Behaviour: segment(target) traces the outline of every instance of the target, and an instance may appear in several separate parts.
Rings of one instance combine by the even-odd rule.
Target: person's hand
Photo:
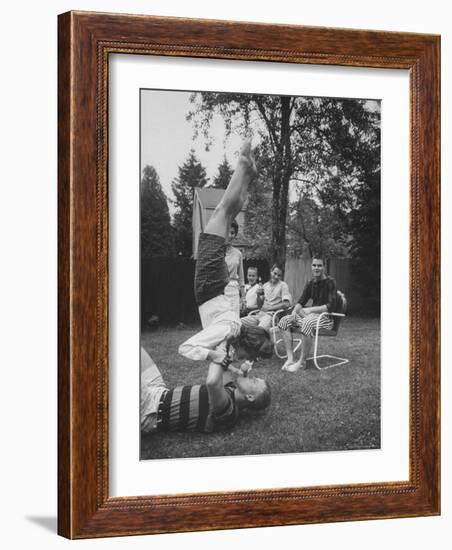
[[[231,359],[225,351],[219,350],[210,350],[209,353],[208,358],[213,362],[219,364],[224,368],[228,368],[227,367],[232,361]]]
[[[247,377],[252,369],[253,365],[253,362],[249,360],[246,360],[245,362],[241,364],[240,369],[239,375],[246,377]]]

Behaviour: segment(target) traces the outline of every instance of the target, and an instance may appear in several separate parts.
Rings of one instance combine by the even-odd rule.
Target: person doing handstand
[[[243,144],[235,170],[221,200],[208,222],[204,232],[199,235],[198,256],[195,273],[194,290],[203,329],[178,347],[182,356],[194,360],[207,360],[223,364],[230,359],[230,352],[235,353],[235,358],[255,360],[258,356],[271,357],[272,349],[269,337],[265,330],[260,327],[247,327],[242,325],[237,311],[232,308],[230,302],[223,292],[229,281],[228,267],[225,261],[226,243],[232,221],[241,210],[246,199],[248,186],[257,173],[251,149],[251,143],[248,139]]]

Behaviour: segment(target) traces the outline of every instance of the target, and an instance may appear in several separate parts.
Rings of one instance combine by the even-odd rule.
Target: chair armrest
[[[251,311],[250,311],[247,316],[253,316],[259,313],[260,313],[261,309],[256,309]]]
[[[291,305],[289,308],[284,308],[277,310],[274,313],[273,311],[272,320],[273,324],[278,315],[285,312],[288,312],[293,309]]]

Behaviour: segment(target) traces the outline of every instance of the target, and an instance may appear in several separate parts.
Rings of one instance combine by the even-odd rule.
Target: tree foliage
[[[379,156],[378,110],[366,100],[283,96],[272,96],[202,92],[193,94],[191,100],[194,106],[188,117],[193,122],[196,133],[203,133],[208,146],[211,140],[209,130],[215,113],[223,118],[227,134],[236,133],[245,135],[251,128],[257,144],[255,153],[260,163],[260,186],[264,189],[265,199],[250,196],[248,218],[256,222],[266,212],[266,221],[262,235],[261,248],[267,251],[269,261],[284,265],[286,253],[297,250],[290,235],[287,247],[287,226],[302,235],[306,246],[331,250],[333,241],[340,234],[343,242],[339,243],[341,247],[346,243],[350,227],[347,219],[352,210],[359,207],[357,191],[365,182],[374,158]],[[300,208],[289,208],[289,189],[305,204]],[[326,223],[329,231],[322,233],[312,231]]]
[[[173,220],[173,226],[175,234],[175,244],[177,254],[184,257],[190,257],[192,254],[192,224],[194,187],[204,187],[208,181],[205,169],[197,159],[193,150],[191,150],[187,159],[183,165],[178,168],[178,175],[173,181],[171,185],[173,193],[175,197],[174,202],[176,209]]]
[[[212,182],[212,187],[222,189],[226,189],[233,174],[233,170],[225,155],[223,161],[218,167],[218,171]]]
[[[141,182],[141,206],[140,211],[141,233],[141,250],[142,258],[146,259],[157,255],[174,256],[174,236],[170,221],[170,217],[167,200],[162,188],[159,177],[154,167],[147,165],[143,170]]]

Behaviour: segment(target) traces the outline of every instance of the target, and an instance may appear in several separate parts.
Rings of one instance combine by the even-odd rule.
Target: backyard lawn
[[[241,418],[232,431],[213,434],[187,433],[160,433],[141,437],[141,459],[211,456],[245,455],[360,449],[374,449],[380,447],[380,326],[379,319],[348,317],[342,323],[339,336],[335,338],[320,338],[320,353],[327,353],[350,359],[348,364],[319,372],[309,360],[307,370],[289,373],[280,370],[283,361],[276,358],[260,361],[253,371],[254,375],[266,378],[271,385],[272,403],[266,411]],[[205,379],[208,363],[190,361],[177,354],[178,345],[199,330],[199,326],[162,327],[142,334],[142,344],[155,361],[168,387],[202,383]]]

